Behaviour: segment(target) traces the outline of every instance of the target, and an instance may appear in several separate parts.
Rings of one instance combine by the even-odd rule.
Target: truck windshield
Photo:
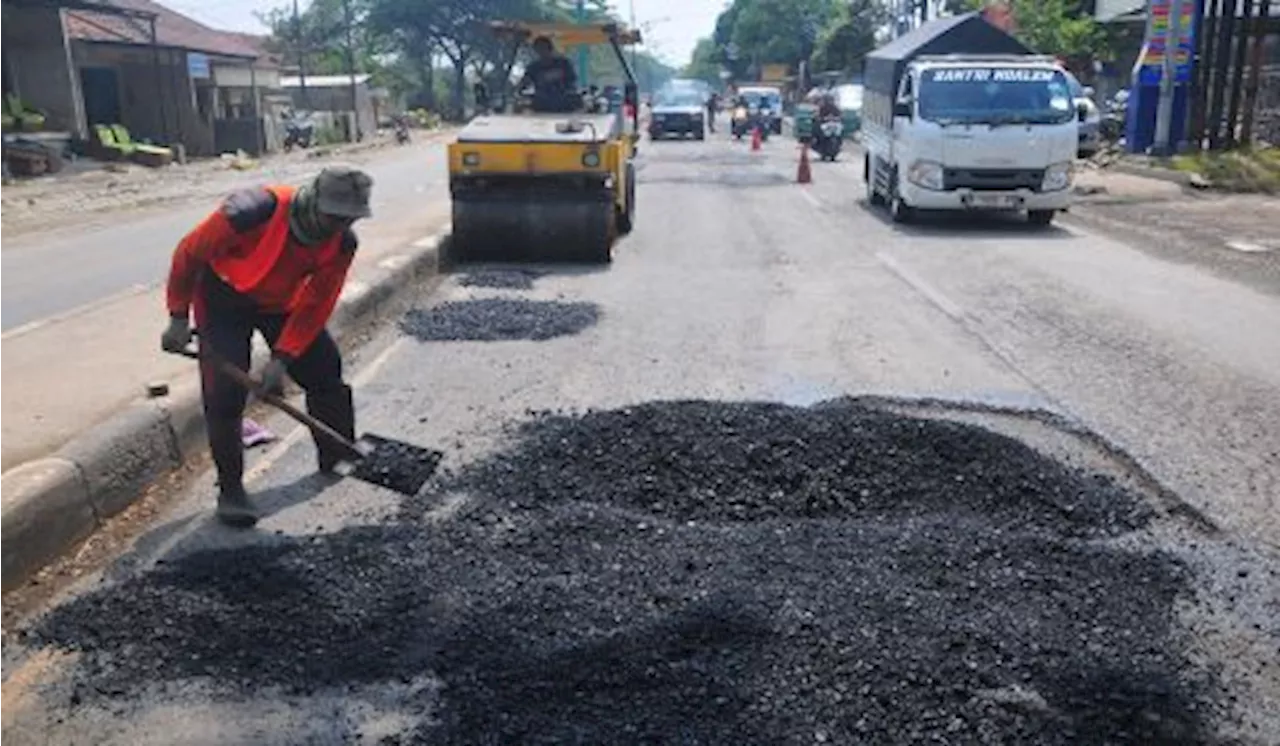
[[[920,118],[940,123],[997,124],[1059,124],[1071,121],[1074,115],[1071,95],[1066,77],[1058,70],[1021,67],[1004,68],[996,67],[946,67],[925,70],[921,76],[918,94]]]

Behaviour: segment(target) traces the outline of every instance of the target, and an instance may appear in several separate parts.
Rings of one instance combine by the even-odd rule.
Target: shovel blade
[[[366,455],[353,464],[348,476],[410,496],[415,495],[435,473],[443,457],[442,451],[425,448],[401,441],[372,434],[364,434],[356,443],[358,450]]]

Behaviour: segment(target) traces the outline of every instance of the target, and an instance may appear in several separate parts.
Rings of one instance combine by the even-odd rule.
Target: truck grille
[[[1044,177],[1044,169],[944,169],[944,190],[953,190],[966,188],[978,191],[1011,190],[1021,188],[1039,191]]]

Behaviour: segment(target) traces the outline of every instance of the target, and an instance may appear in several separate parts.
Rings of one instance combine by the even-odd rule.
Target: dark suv
[[[705,105],[701,96],[694,92],[679,92],[665,95],[660,94],[654,99],[649,126],[650,137],[654,140],[675,136],[684,137],[691,136],[697,140],[703,140],[705,136]]]

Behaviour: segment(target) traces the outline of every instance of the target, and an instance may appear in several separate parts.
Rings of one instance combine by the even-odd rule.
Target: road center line
[[[884,251],[875,253],[875,258],[893,273],[925,297],[934,305],[954,320],[963,320],[964,313],[958,304],[951,300],[912,271],[902,265],[895,259]]]
[[[824,202],[807,189],[801,189],[800,194],[803,198],[820,211],[825,211],[826,209]]]

